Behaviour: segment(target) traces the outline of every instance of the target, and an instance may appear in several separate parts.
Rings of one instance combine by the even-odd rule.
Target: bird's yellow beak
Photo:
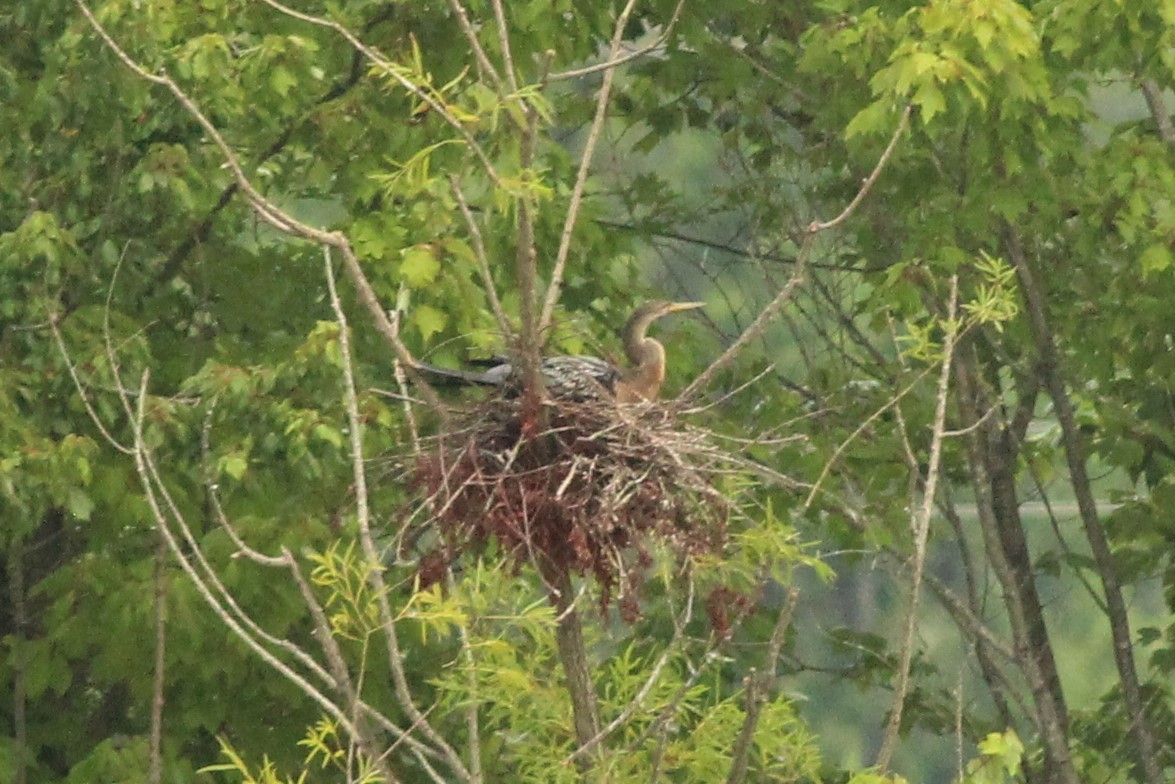
[[[676,312],[704,307],[706,303],[702,302],[677,302],[670,305],[667,312]]]

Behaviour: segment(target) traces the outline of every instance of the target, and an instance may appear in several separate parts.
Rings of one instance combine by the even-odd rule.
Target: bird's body
[[[605,360],[593,356],[557,355],[543,358],[539,368],[547,393],[552,398],[579,401],[601,398],[604,394],[615,394],[616,386],[621,374],[618,368]],[[421,366],[430,376],[463,385],[478,385],[499,388],[507,398],[520,395],[522,382],[520,367],[504,358],[497,358],[499,362],[482,371],[468,370],[454,370],[432,366]]]
[[[585,355],[560,355],[544,357],[539,368],[547,394],[552,399],[582,401],[612,398],[619,403],[632,403],[656,398],[664,381],[665,373],[665,353],[661,343],[647,336],[648,327],[659,318],[670,313],[703,306],[698,302],[684,302],[650,301],[639,307],[628,320],[623,332],[624,348],[630,366],[623,370],[602,358]],[[522,384],[520,368],[504,357],[483,371],[453,370],[424,365],[419,368],[433,377],[465,385],[481,385],[497,387],[508,397],[520,394]]]

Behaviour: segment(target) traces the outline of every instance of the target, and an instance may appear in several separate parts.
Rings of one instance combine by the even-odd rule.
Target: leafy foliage
[[[680,4],[655,0],[625,9],[587,2],[280,3],[44,0],[0,9],[7,42],[0,65],[0,509],[4,605],[0,779],[24,782],[123,780],[606,781],[905,781],[1159,781],[1172,770],[1175,576],[1170,509],[1175,455],[1171,354],[1175,167],[1170,117],[1175,21],[1169,6],[1075,0]],[[673,495],[676,535],[706,533],[703,504],[672,482],[624,484],[646,516],[626,535],[565,542],[585,569],[626,597],[627,624],[581,601],[582,651],[601,738],[587,744],[566,650],[567,610],[523,551],[533,538],[508,539],[475,502],[449,504],[449,538],[405,471],[452,414],[403,375],[407,353],[441,365],[527,346],[616,356],[614,325],[645,290],[708,299],[706,318],[667,332],[671,390],[695,377],[777,300],[783,313],[744,343],[680,417],[705,429],[730,459],[730,473],[706,478],[727,534],[681,553],[635,542],[667,525],[648,505]],[[580,532],[602,516],[590,482],[579,487]],[[936,514],[921,534],[915,513],[934,477]],[[431,490],[450,477],[454,454],[437,449]],[[324,274],[323,250],[350,282],[337,293]],[[485,546],[452,552],[455,530]],[[869,770],[891,733],[898,753]],[[894,632],[913,610],[917,636]]]

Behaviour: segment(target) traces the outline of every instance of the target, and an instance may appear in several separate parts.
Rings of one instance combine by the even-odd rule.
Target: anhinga
[[[644,303],[633,312],[622,331],[623,343],[629,366],[622,369],[599,357],[564,355],[543,357],[540,367],[547,393],[551,398],[581,401],[610,396],[621,404],[656,399],[665,378],[665,351],[661,343],[647,335],[648,329],[659,318],[674,312],[702,307],[704,303],[655,300]],[[507,359],[499,359],[484,371],[454,370],[421,364],[418,368],[432,376],[460,384],[499,387],[506,395],[517,395],[521,386],[521,370]]]

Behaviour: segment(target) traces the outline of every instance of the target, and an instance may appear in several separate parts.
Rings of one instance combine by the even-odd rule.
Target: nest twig
[[[420,562],[422,583],[439,580],[444,568],[466,552],[479,550],[493,539],[514,565],[534,564],[541,574],[567,572],[593,576],[600,588],[601,607],[606,609],[616,596],[623,617],[637,616],[637,595],[651,561],[648,543],[660,540],[683,557],[718,550],[725,542],[730,501],[711,483],[725,457],[699,431],[680,428],[671,409],[654,403],[619,407],[609,401],[551,401],[545,409],[546,427],[539,432],[523,423],[519,401],[493,399],[470,411],[458,430],[438,436],[415,468],[416,485],[426,490],[441,543]]]

